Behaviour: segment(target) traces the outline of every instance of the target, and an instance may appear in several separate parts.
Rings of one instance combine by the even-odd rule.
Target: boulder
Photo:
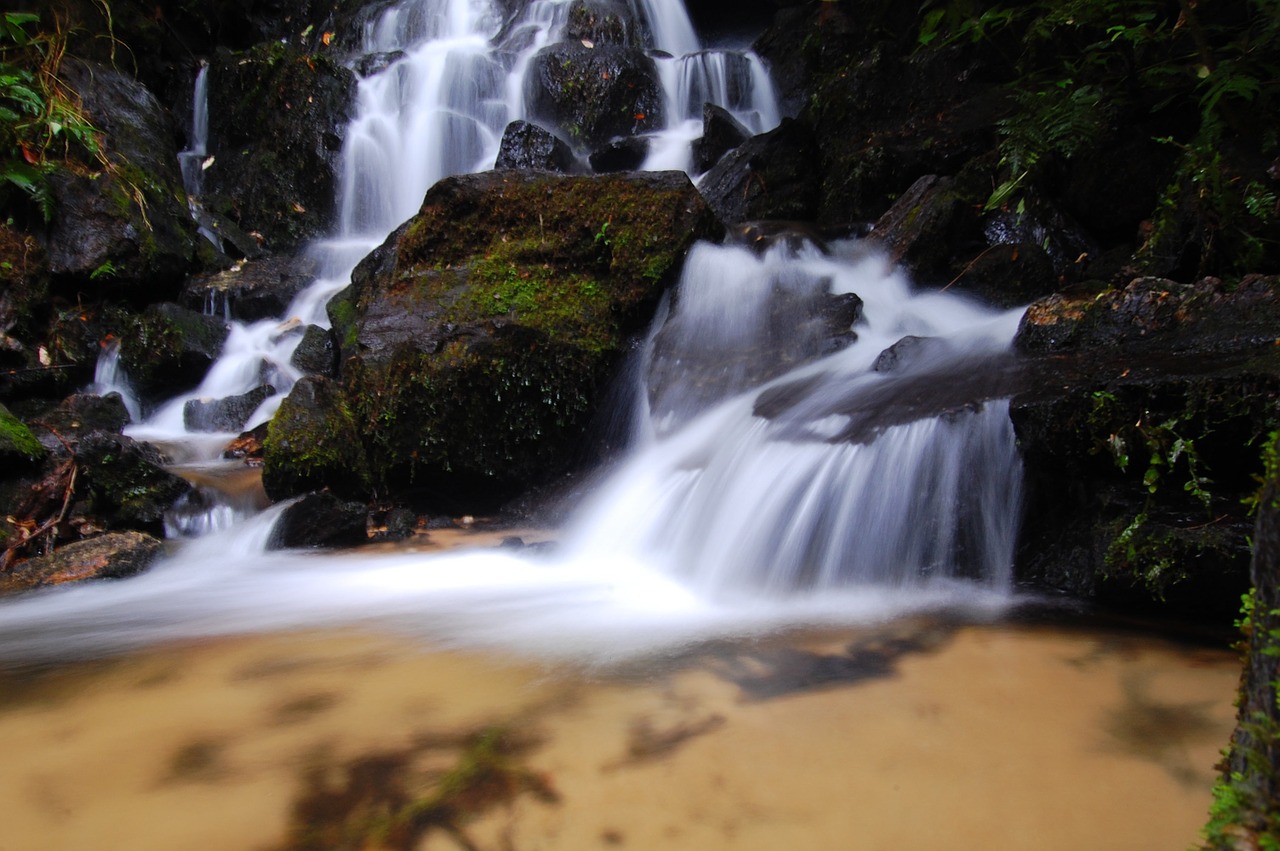
[[[948,275],[957,245],[981,248],[982,240],[979,222],[972,205],[957,191],[956,181],[950,178],[927,175],[918,179],[878,221],[869,236],[870,241],[882,247],[893,262],[903,265],[922,281],[934,282]]]
[[[136,300],[171,297],[195,258],[195,227],[189,213],[177,163],[178,136],[166,112],[144,86],[113,68],[86,62],[63,62],[60,82],[79,94],[85,115],[103,134],[103,157],[110,167],[93,160],[83,169],[59,168],[49,178],[53,210],[46,246],[50,271],[66,285],[115,292]]]
[[[723,222],[732,223],[763,219],[811,220],[817,211],[820,174],[812,167],[818,153],[812,132],[806,125],[791,119],[785,119],[776,129],[748,140],[723,157],[700,181],[698,189]]]
[[[532,170],[568,173],[574,169],[575,159],[572,151],[566,143],[544,128],[522,120],[510,122],[504,131],[494,169]]]
[[[220,353],[230,329],[222,319],[204,314],[170,303],[149,306],[142,316],[124,316],[121,329],[119,358],[131,386],[140,397],[148,402],[166,399],[197,386]]]
[[[517,172],[495,172],[445,179],[428,192],[420,212],[356,269],[352,286],[329,302],[329,311],[338,344],[345,398],[382,494],[411,487],[463,514],[496,504],[573,466],[581,456],[584,432],[611,372],[626,348],[628,338],[645,326],[662,292],[677,276],[686,251],[697,239],[718,235],[718,223],[683,173],[572,177]],[[306,460],[299,450],[272,452],[268,441],[267,480]]]
[[[271,500],[279,500],[326,487],[341,496],[359,499],[366,498],[370,491],[370,481],[364,446],[351,410],[339,386],[331,380],[320,376],[304,376],[292,388],[269,425],[263,447],[263,486]]]
[[[87,511],[101,517],[110,528],[131,528],[163,535],[164,512],[176,499],[191,490],[191,485],[185,480],[166,471],[163,467],[165,459],[152,445],[136,441],[124,435],[97,432],[80,439],[74,455],[81,475],[76,492],[88,498]]]
[[[14,465],[29,466],[43,459],[47,452],[23,421],[14,416],[6,407],[0,404],[0,462],[10,469]]]
[[[530,113],[582,151],[596,150],[613,138],[652,132],[663,128],[665,120],[661,85],[655,63],[639,49],[610,45],[588,47],[580,43],[557,43],[540,51],[532,58],[525,80],[525,97]]]
[[[9,573],[0,573],[0,596],[38,588],[97,579],[121,579],[144,573],[163,552],[163,543],[155,537],[134,531],[108,533],[83,541],[66,544],[48,555],[29,559],[20,563]]]
[[[120,395],[113,392],[102,396],[90,393],[77,393],[66,398],[56,407],[41,414],[39,418],[40,428],[52,432],[64,440],[75,442],[81,435],[98,431],[119,434],[132,419]],[[60,445],[60,441],[52,441]]]
[[[211,212],[228,217],[245,233],[260,235],[266,248],[278,252],[291,250],[331,231],[344,129],[354,107],[356,75],[324,53],[311,53],[283,42],[270,42],[242,52],[218,51],[209,62],[209,149],[215,163],[205,172],[203,203]]]
[[[364,502],[344,501],[330,493],[310,493],[288,506],[276,521],[267,546],[268,550],[307,548],[351,547],[367,542],[367,510]]]
[[[592,171],[598,174],[634,171],[641,168],[649,151],[649,139],[645,137],[628,137],[614,140],[589,155],[589,161]]]
[[[569,9],[564,35],[566,41],[587,41],[595,45],[605,45],[641,48],[646,45],[648,38],[643,25],[637,18],[631,6],[618,0],[574,0]]]
[[[318,262],[305,255],[278,254],[236,264],[227,270],[191,278],[183,288],[182,303],[187,307],[212,315],[250,322],[284,316],[295,296],[314,281],[319,271]]]
[[[335,377],[337,370],[337,348],[330,330],[314,325],[307,325],[301,340],[291,356],[290,364],[306,374]]]
[[[193,399],[186,402],[183,410],[184,426],[190,431],[215,432],[237,432],[241,430],[255,410],[268,398],[275,394],[275,388],[269,385],[262,385],[244,394],[218,399]]]
[[[737,147],[751,137],[750,131],[738,121],[724,108],[712,103],[706,103],[703,108],[703,134],[692,144],[692,153],[694,174],[702,174],[709,170],[729,151]]]

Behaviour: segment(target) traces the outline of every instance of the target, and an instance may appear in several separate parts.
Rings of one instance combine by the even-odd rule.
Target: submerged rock
[[[309,415],[296,427],[289,425],[290,398],[272,425],[265,480],[274,496],[330,485],[336,492],[346,464],[314,464],[317,444],[366,451],[373,479],[384,493],[409,488],[424,492],[424,499],[460,512],[501,502],[525,487],[565,471],[582,457],[584,432],[611,371],[626,348],[628,337],[646,325],[661,293],[677,276],[686,251],[696,239],[717,235],[718,224],[685,175],[678,173],[583,177],[494,172],[446,179],[430,190],[419,213],[356,269],[351,287],[331,300],[329,310],[340,351],[343,394],[325,399],[326,417],[345,409],[351,415],[336,432]]]
[[[129,531],[109,533],[83,541],[66,544],[48,555],[29,559],[19,564],[9,573],[0,573],[0,596],[38,588],[97,579],[120,579],[143,573],[163,552],[163,543],[155,537],[138,532]]]

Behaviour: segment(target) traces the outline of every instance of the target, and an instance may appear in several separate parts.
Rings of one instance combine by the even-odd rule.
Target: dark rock
[[[935,280],[948,274],[952,257],[957,245],[982,244],[978,219],[971,206],[956,191],[956,182],[950,178],[927,175],[916,181],[880,219],[868,238],[884,248],[893,262],[903,265],[919,278],[926,281]]]
[[[988,216],[983,227],[989,245],[1020,245],[1029,244],[1041,246],[1049,257],[1055,274],[1069,283],[1079,279],[1085,261],[1100,253],[1097,243],[1052,202],[1033,192],[1028,192],[1017,210],[1002,210]]]
[[[219,52],[211,58],[209,74],[210,151],[216,163],[205,172],[204,205],[212,212],[226,216],[248,235],[260,234],[266,247],[274,251],[287,251],[331,230],[342,137],[354,103],[356,76],[323,53],[311,53],[276,41],[241,52]]]
[[[574,171],[575,159],[572,151],[566,143],[547,130],[534,124],[520,120],[509,123],[504,132],[495,166],[496,169],[533,170],[566,173]]]
[[[291,364],[306,374],[319,375],[332,378],[337,374],[337,350],[332,333],[328,330],[315,325],[308,325],[301,340],[291,357]]]
[[[588,160],[593,171],[598,174],[636,171],[642,166],[649,150],[649,139],[645,137],[628,137],[612,141],[603,147],[591,153]]]
[[[360,77],[374,76],[384,71],[393,64],[405,58],[406,54],[402,50],[364,55],[356,64],[356,70]]]
[[[367,497],[370,489],[369,473],[363,443],[340,387],[332,380],[318,376],[305,376],[296,383],[270,423],[264,447],[263,486],[271,500],[278,500],[326,487],[341,496],[361,499]]]
[[[286,508],[277,520],[268,543],[268,550],[307,548],[328,548],[356,546],[367,542],[367,509],[363,502],[344,501],[330,493],[310,493]]]
[[[1280,277],[1248,276],[1232,289],[1217,279],[1207,278],[1190,285],[1159,278],[1140,278],[1121,289],[1109,289],[1101,293],[1065,292],[1051,295],[1030,305],[1023,317],[1014,346],[1025,352],[1048,352],[1092,348],[1114,349],[1118,346],[1141,343],[1166,345],[1177,352],[1207,352],[1237,350],[1274,341],[1280,326]]]
[[[383,494],[410,487],[423,490],[422,499],[461,513],[499,504],[526,487],[560,474],[581,460],[584,434],[610,373],[626,349],[628,338],[647,323],[662,291],[676,278],[687,249],[698,239],[714,236],[719,231],[713,216],[683,173],[650,173],[622,176],[569,177],[521,172],[492,172],[446,179],[428,191],[421,211],[357,268],[352,286],[329,302],[347,401]],[[283,451],[273,456],[268,446],[268,467],[292,463]]]
[[[62,83],[80,95],[85,114],[104,134],[104,157],[112,164],[109,171],[96,161],[83,170],[58,169],[49,180],[54,209],[46,247],[51,272],[76,286],[115,291],[137,300],[163,298],[174,290],[195,260],[195,227],[188,212],[177,163],[178,144],[174,127],[154,96],[138,82],[109,67],[69,60],[62,65]]]
[[[693,171],[698,175],[709,170],[729,151],[737,147],[751,137],[750,131],[739,122],[724,108],[712,103],[705,103],[703,110],[703,135],[692,144]]]
[[[415,534],[418,518],[414,512],[404,508],[396,508],[388,511],[384,521],[385,530],[380,534],[387,540],[406,540]]]
[[[244,394],[215,400],[193,399],[186,402],[183,410],[184,426],[190,431],[213,432],[237,432],[241,430],[250,416],[266,399],[275,394],[275,388],[269,385],[262,385]]]
[[[732,223],[761,219],[783,219],[808,220],[813,218],[817,210],[819,177],[813,166],[817,153],[812,132],[807,126],[791,119],[785,119],[778,128],[749,140],[730,152],[702,178],[698,189],[723,222]]]
[[[570,7],[564,34],[565,41],[588,41],[599,46],[608,45],[640,48],[646,45],[646,33],[629,4],[615,0],[575,0]]]
[[[996,306],[1008,308],[1029,303],[1053,293],[1058,288],[1058,279],[1047,253],[1037,244],[998,245],[982,251],[975,259],[964,265],[950,282],[950,288],[956,291],[971,293]]]
[[[164,470],[165,459],[152,445],[135,441],[123,435],[98,432],[82,438],[76,448],[75,458],[82,474],[83,489],[89,498],[91,512],[102,517],[111,528],[131,528],[162,534],[164,512],[177,498],[190,490],[192,486],[183,479]]]
[[[141,317],[130,317],[122,329],[120,340],[120,362],[133,388],[143,400],[154,401],[167,398],[197,386],[220,353],[230,329],[223,320],[196,312],[175,304],[164,303],[150,306]]]
[[[294,298],[314,280],[319,270],[316,260],[307,256],[274,255],[254,261],[243,262],[227,270],[208,275],[194,277],[183,287],[183,301],[186,306],[216,316],[226,316],[247,322],[283,316]]]
[[[67,398],[55,408],[41,415],[40,424],[65,439],[76,440],[79,435],[99,431],[119,434],[132,419],[119,393],[110,393],[104,396],[88,393],[78,393]]]
[[[581,150],[594,150],[614,138],[651,132],[664,127],[663,100],[657,70],[653,61],[638,49],[609,45],[588,48],[579,43],[561,43],[540,50],[531,61],[525,80],[525,95],[530,113]]]
[[[941,341],[934,338],[925,338],[909,335],[899,340],[894,344],[880,353],[873,365],[873,370],[877,372],[891,372],[913,363],[928,353],[941,347]]]
[[[67,544],[55,550],[52,554],[30,559],[19,564],[10,573],[0,573],[0,596],[38,588],[96,579],[122,579],[144,572],[163,552],[163,543],[154,537],[135,531],[109,533],[83,541]]]

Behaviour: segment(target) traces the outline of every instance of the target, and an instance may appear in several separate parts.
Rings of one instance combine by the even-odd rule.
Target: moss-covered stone
[[[180,497],[192,489],[189,482],[163,469],[164,459],[156,449],[147,443],[140,443],[122,435],[98,432],[81,439],[76,449],[76,461],[82,473],[80,489],[89,498],[89,510],[105,519],[112,528],[140,529],[155,534],[163,534],[164,512]]]
[[[370,482],[364,448],[352,414],[337,385],[328,378],[307,375],[296,383],[271,422],[263,448],[264,456],[263,484],[269,497],[275,500],[326,488],[341,496],[358,499],[368,498]]]
[[[0,404],[0,460],[16,461],[38,461],[46,455],[46,451],[23,422],[16,417],[4,406]]]
[[[582,436],[599,394],[629,337],[646,323],[662,291],[675,279],[687,248],[698,238],[717,234],[718,224],[684,174],[582,177],[497,172],[443,180],[428,193],[420,213],[355,270],[352,287],[335,297],[329,307],[347,401],[365,443],[375,483],[386,489],[419,488],[454,507],[489,505],[569,467],[582,456]]]

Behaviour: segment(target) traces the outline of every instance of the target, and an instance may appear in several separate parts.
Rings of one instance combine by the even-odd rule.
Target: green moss
[[[0,457],[17,455],[30,460],[37,460],[46,456],[46,451],[23,422],[17,418],[4,406],[0,404]]]
[[[264,458],[263,484],[271,498],[279,499],[326,487],[342,497],[364,499],[370,494],[370,481],[365,452],[352,414],[337,387],[327,379],[309,375],[297,383],[272,420],[263,446]]]

